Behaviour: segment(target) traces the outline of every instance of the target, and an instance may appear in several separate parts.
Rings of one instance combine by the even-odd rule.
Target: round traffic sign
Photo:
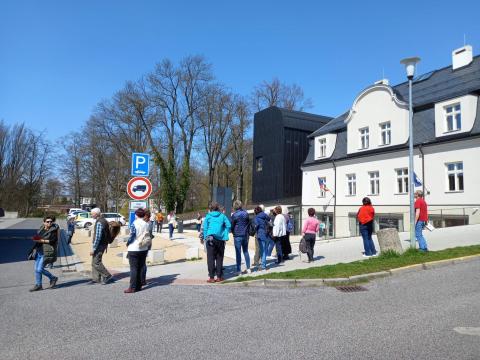
[[[127,183],[127,192],[130,197],[135,200],[142,200],[147,199],[151,195],[152,191],[152,185],[149,179],[144,177],[134,177]]]

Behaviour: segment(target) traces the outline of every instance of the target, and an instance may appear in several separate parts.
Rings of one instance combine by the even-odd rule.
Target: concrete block
[[[200,253],[199,248],[195,247],[191,248],[189,248],[186,250],[186,254],[185,257],[187,260],[196,259],[200,258]]]
[[[297,279],[295,282],[296,286],[299,287],[310,287],[323,286],[325,285],[323,279]]]
[[[264,279],[265,281],[265,286],[272,287],[295,287],[296,285],[296,283],[294,279],[293,280],[285,279]]]
[[[382,229],[377,231],[376,235],[378,240],[381,252],[384,252],[388,250],[392,250],[400,254],[404,251],[403,250],[399,236],[398,231],[394,228],[388,228]]]
[[[165,262],[165,250],[149,250],[147,256],[147,264],[151,265],[164,264]]]
[[[414,271],[423,270],[424,268],[423,264],[415,264],[417,265],[412,265],[400,268],[392,269],[387,271],[392,275],[394,275],[406,273]]]
[[[109,244],[109,248],[115,248],[119,246],[119,238],[117,237],[112,241],[113,242]]]

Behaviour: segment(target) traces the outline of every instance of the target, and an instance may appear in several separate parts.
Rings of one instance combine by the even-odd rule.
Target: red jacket
[[[365,205],[361,206],[357,214],[357,218],[361,225],[365,224],[373,220],[375,215],[375,213],[374,209],[372,205]]]

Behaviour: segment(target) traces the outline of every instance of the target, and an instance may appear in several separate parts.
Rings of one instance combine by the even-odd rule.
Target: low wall
[[[18,212],[5,212],[5,214],[4,218],[9,219],[14,219],[18,218]]]

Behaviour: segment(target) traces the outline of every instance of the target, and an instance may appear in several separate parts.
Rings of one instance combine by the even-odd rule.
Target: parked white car
[[[103,213],[103,215],[108,222],[116,221],[120,222],[122,226],[126,225],[126,221],[125,217],[118,213]],[[75,226],[78,228],[88,228],[93,225],[94,225],[95,221],[93,218],[81,218],[75,222]]]

